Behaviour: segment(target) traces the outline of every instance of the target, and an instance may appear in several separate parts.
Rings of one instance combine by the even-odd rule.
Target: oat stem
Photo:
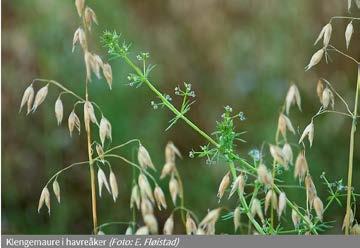
[[[352,184],[353,162],[354,147],[354,143],[356,128],[358,104],[359,99],[360,83],[360,66],[358,63],[357,83],[355,95],[355,99],[353,117],[350,135],[350,144],[349,153],[348,172],[347,193],[347,198],[346,215],[345,215],[348,220],[346,223],[345,230],[345,234],[348,235],[349,233],[350,218],[351,204]]]

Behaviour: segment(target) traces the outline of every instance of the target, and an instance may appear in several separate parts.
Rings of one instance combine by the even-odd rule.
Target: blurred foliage
[[[91,48],[103,56],[107,56],[99,41],[100,34],[107,29],[120,31],[133,45],[133,51],[148,51],[151,55],[151,62],[158,64],[151,77],[165,93],[172,94],[175,87],[184,81],[192,83],[197,95],[197,101],[188,115],[207,131],[212,132],[224,106],[231,105],[235,111],[243,111],[248,119],[240,123],[239,130],[248,132],[242,137],[248,142],[239,146],[241,154],[249,160],[248,152],[254,148],[260,148],[263,142],[273,142],[276,128],[279,109],[283,102],[290,81],[296,82],[302,94],[303,111],[292,110],[291,117],[296,128],[300,133],[319,106],[315,88],[318,77],[326,77],[352,103],[357,69],[342,57],[335,55],[331,64],[322,63],[310,72],[304,72],[304,67],[315,50],[313,43],[321,28],[333,15],[347,15],[345,0],[298,1],[260,0],[206,0],[186,1],[170,0],[86,1],[96,12],[99,22],[92,33]],[[80,22],[72,1],[44,0],[4,0],[2,16],[2,125],[2,229],[4,233],[26,234],[89,233],[91,226],[89,173],[87,166],[75,168],[59,179],[62,189],[62,204],[52,203],[52,214],[49,218],[45,212],[37,214],[37,202],[43,185],[54,172],[71,163],[87,159],[84,132],[79,136],[69,137],[66,124],[57,127],[53,110],[57,91],[52,88],[46,101],[34,115],[17,114],[23,90],[33,78],[47,78],[57,80],[80,94],[84,91],[84,64],[80,48],[71,53],[73,33]],[[119,144],[133,138],[139,138],[148,148],[157,167],[163,166],[163,150],[168,140],[172,140],[185,156],[193,148],[197,148],[205,141],[180,121],[169,131],[164,131],[172,115],[167,111],[152,109],[150,103],[154,98],[146,87],[136,89],[125,86],[128,67],[118,61],[112,63],[114,79],[113,91],[109,91],[103,81],[92,81],[90,95],[100,105],[113,126],[113,144]],[[325,200],[327,196],[326,188],[319,179],[324,170],[330,181],[346,179],[350,122],[338,116],[328,115],[317,119],[315,125],[315,140],[313,148],[306,153],[320,197]],[[218,164],[208,168],[204,160],[190,159],[186,156],[177,164],[184,181],[186,205],[202,217],[207,210],[218,206],[216,195],[218,185],[227,168]],[[114,205],[110,196],[105,196],[99,202],[98,214],[101,222],[130,220],[129,202],[131,182],[131,168],[117,161],[112,165],[118,177],[120,190],[119,201]],[[326,221],[336,221],[329,233],[339,233],[345,209],[334,205],[325,217]],[[334,24],[332,42],[345,51],[344,33],[346,22],[339,21]],[[360,189],[360,144],[359,131],[356,135],[354,187]],[[349,52],[358,58],[360,53],[358,25]],[[306,194],[293,189],[285,191],[291,200],[302,203]],[[231,220],[218,222],[218,232],[232,233]],[[105,232],[123,233],[126,227],[107,228]],[[283,178],[294,184],[292,172],[286,172]],[[157,213],[161,223],[169,216],[165,213]],[[222,201],[228,209],[234,208],[234,202]],[[129,149],[124,154],[133,159],[133,150]],[[71,111],[64,96],[65,113]],[[167,181],[163,181],[162,187],[167,189]],[[267,148],[264,155],[270,156]],[[179,224],[177,230],[183,229]]]

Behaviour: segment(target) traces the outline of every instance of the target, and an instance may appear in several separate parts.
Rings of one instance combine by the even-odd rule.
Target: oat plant
[[[357,71],[357,78],[355,83],[354,81],[354,104],[352,108],[349,105],[348,101],[335,89],[336,87],[328,80],[324,78],[320,78],[317,84],[317,92],[321,105],[321,106],[317,113],[312,117],[310,122],[304,131],[300,140],[301,141],[308,135],[311,147],[314,137],[314,123],[316,118],[324,114],[332,113],[340,115],[351,121],[348,162],[348,171],[346,191],[346,208],[343,227],[345,230],[345,234],[354,233],[358,233],[358,225],[355,221],[354,216],[356,208],[356,199],[357,195],[352,185],[353,171],[353,160],[355,144],[355,135],[359,117],[358,113],[360,82],[360,61],[349,54],[348,52],[352,45],[351,40],[357,27],[359,27],[360,18],[351,16],[332,16],[329,21],[322,29],[315,42],[315,46],[322,40],[322,47],[314,53],[305,69],[308,70],[315,66],[323,60],[330,62],[332,61],[330,55],[335,53],[344,57],[353,65]],[[346,29],[343,32],[345,39],[344,43],[345,47],[343,51],[330,43],[333,32],[333,25],[340,21],[346,21],[347,23]],[[345,107],[345,112],[336,109],[335,106],[336,100]],[[349,14],[352,7],[353,0],[348,0],[348,6]],[[359,1],[354,1],[359,9],[360,5]]]
[[[85,127],[87,151],[88,160],[73,163],[54,173],[42,189],[38,206],[38,213],[45,204],[50,216],[51,202],[51,194],[49,189],[51,182],[53,193],[59,204],[61,200],[61,179],[67,171],[76,166],[89,165],[91,191],[92,229],[94,234],[103,234],[102,228],[111,225],[128,225],[127,234],[140,233],[158,234],[157,221],[152,210],[155,203],[160,208],[166,208],[165,196],[154,174],[156,170],[149,153],[139,139],[133,139],[119,145],[112,146],[112,127],[111,123],[104,113],[99,104],[91,100],[89,90],[95,77],[99,80],[104,78],[110,91],[112,87],[112,70],[110,64],[106,62],[98,55],[90,50],[89,38],[94,26],[98,24],[98,20],[94,10],[85,4],[85,0],[76,0],[75,4],[80,20],[80,25],[76,30],[73,37],[72,52],[76,49],[82,49],[85,67],[84,74],[84,92],[81,96],[57,81],[45,79],[34,79],[24,92],[21,102],[19,112],[26,107],[27,115],[35,113],[47,97],[49,89],[59,90],[59,94],[56,100],[54,109],[56,122],[59,126],[63,123],[64,115],[64,99],[66,95],[70,98],[65,103],[72,106],[72,111],[68,114],[67,123],[70,136],[74,138],[74,133],[79,133]],[[132,220],[120,221],[113,221],[100,224],[97,211],[98,202],[103,196],[101,192],[105,191],[109,192],[115,203],[119,195],[118,184],[114,166],[120,163],[113,160],[119,160],[123,163],[132,166],[134,170],[133,187],[131,198],[131,209],[135,203],[138,208],[141,202],[143,216],[143,221],[145,225],[141,228],[137,228],[135,214]],[[183,193],[179,189],[181,185],[180,174],[171,166],[172,181],[176,180],[176,185],[170,188],[174,202],[178,193],[183,199]],[[137,143],[137,163],[126,158],[119,153],[122,149]],[[173,144],[169,142],[167,154],[174,160],[174,153],[180,154]],[[182,204],[179,209],[190,213]],[[81,113],[81,106],[83,118],[79,117]]]

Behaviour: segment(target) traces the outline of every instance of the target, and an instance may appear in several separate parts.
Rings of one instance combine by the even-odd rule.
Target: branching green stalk
[[[216,141],[203,131],[190,120],[179,111],[163,96],[161,92],[157,90],[155,86],[146,78],[141,69],[137,66],[129,59],[127,55],[121,56],[130,67],[137,73],[139,77],[141,77],[143,81],[161,100],[166,107],[170,110],[177,116],[183,120],[191,127],[202,136],[212,144],[218,148],[219,148],[219,144]],[[306,218],[296,207],[290,200],[286,199],[288,206],[296,211],[302,220],[306,223],[310,230],[317,234],[317,232],[314,227],[313,223]],[[244,160],[240,159],[239,162],[251,171],[256,173],[256,168]],[[264,232],[260,225],[254,219],[250,214],[250,216],[254,225],[259,233],[263,234]],[[232,176],[236,179],[236,171],[235,167],[232,162],[229,166]],[[240,200],[243,206],[248,207],[245,198],[242,196]],[[274,184],[273,188],[278,194],[282,191]]]
[[[347,219],[345,229],[345,234],[347,235],[349,234],[350,224],[351,199],[352,189],[352,183],[353,165],[354,143],[357,121],[358,101],[359,101],[360,79],[360,64],[358,64],[357,85],[356,87],[355,98],[353,117],[350,135],[349,159],[348,166],[348,171],[347,192],[347,198],[346,215],[345,215]]]

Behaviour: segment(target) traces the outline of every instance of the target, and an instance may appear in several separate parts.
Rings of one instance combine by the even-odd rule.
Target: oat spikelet
[[[332,91],[327,87],[323,90],[322,97],[322,105],[324,109],[327,109],[329,106],[330,105],[333,110],[334,108],[334,104],[335,100],[334,99],[334,95]]]
[[[310,175],[308,174],[305,178],[305,186],[308,196],[308,202],[310,206],[311,209],[314,202],[315,197],[317,197],[317,191],[312,179]]]
[[[317,89],[316,87],[317,94],[319,98],[321,105],[323,102],[322,97],[324,89],[325,89],[324,84],[322,81],[322,80],[319,79],[317,83]]]
[[[99,130],[99,135],[102,145],[103,146],[104,146],[105,140],[106,138],[110,139],[111,142],[112,138],[112,128],[111,123],[107,120],[109,119],[105,118],[102,114],[102,117],[100,121]]]
[[[200,221],[199,227],[206,229],[209,225],[215,224],[219,217],[221,210],[221,208],[217,208],[210,211],[208,213],[201,222]]]
[[[116,200],[118,196],[118,186],[117,182],[116,177],[112,170],[110,170],[109,181],[114,202],[116,202]]]
[[[233,219],[234,225],[234,232],[235,232],[239,229],[241,222],[241,212],[240,207],[237,207],[234,211],[234,215]]]
[[[276,210],[278,206],[278,202],[276,192],[275,192],[271,190],[269,190],[266,195],[265,198],[265,214],[267,214],[267,211],[271,203],[273,209]]]
[[[282,149],[279,147],[274,145],[270,145],[270,152],[273,158],[277,163],[285,166],[285,170],[286,168],[287,170],[286,165],[283,153],[282,154]]]
[[[147,198],[153,202],[154,204],[154,199],[151,187],[149,182],[145,175],[142,173],[140,173],[138,178],[138,182],[140,189],[141,196]]]
[[[168,175],[173,174],[171,173],[175,172],[176,168],[174,163],[167,162],[164,166],[161,173],[160,179],[162,179],[166,177]]]
[[[244,192],[245,183],[245,179],[243,175],[244,174],[240,174],[235,180],[232,186],[228,199],[230,199],[233,194],[238,190],[239,190],[242,195]]]
[[[154,166],[150,156],[149,153],[144,146],[140,144],[139,146],[138,153],[138,161],[140,165],[143,169],[147,169],[147,167],[150,167],[151,169],[156,170],[155,166]]]
[[[331,36],[332,30],[332,25],[329,23],[325,25],[322,29],[319,35],[314,44],[314,45],[318,44],[316,43],[323,38],[323,41],[324,47],[328,46]]]
[[[85,4],[85,0],[75,0],[75,5],[79,16],[81,17],[84,9]]]
[[[352,35],[353,35],[354,30],[353,26],[352,21],[347,25],[345,33],[346,46],[348,50],[349,48],[349,47]]]
[[[98,155],[98,156],[103,164],[104,162],[105,164],[104,155],[104,151],[101,145],[100,144],[96,144],[96,151]]]
[[[101,78],[100,69],[101,68],[103,67],[103,62],[99,55],[95,54],[93,54],[92,57],[92,62],[91,66],[92,70],[98,79],[100,79]]]
[[[128,226],[126,230],[125,235],[133,235],[133,230],[131,226]]]
[[[319,50],[311,57],[309,64],[305,67],[305,71],[309,70],[310,69],[314,66],[318,64],[321,60],[324,54],[324,48],[323,48]]]
[[[293,209],[292,210],[292,216],[291,214],[292,218],[292,221],[295,228],[298,228],[300,223],[301,219],[298,213]]]
[[[176,155],[181,158],[182,158],[182,156],[180,152],[177,148],[173,143],[174,142],[169,141],[166,146],[165,149],[165,159],[166,163],[171,163],[175,164],[175,159]]]
[[[353,225],[350,229],[350,233],[353,235],[360,235],[360,225],[358,224]]]
[[[150,214],[144,216],[144,222],[149,229],[150,234],[158,234],[158,224],[156,219],[154,215]]]
[[[293,154],[292,149],[290,145],[291,144],[285,143],[282,149],[282,153],[285,161],[285,164],[293,164]]]
[[[102,189],[104,185],[105,187],[110,194],[111,194],[111,192],[106,176],[104,172],[100,167],[98,170],[97,176],[98,180],[99,194],[100,198],[102,195]]]
[[[174,225],[174,221],[173,214],[171,214],[165,222],[163,230],[163,234],[166,235],[172,235],[173,233]]]
[[[320,220],[321,222],[323,219],[323,204],[321,200],[318,196],[316,196],[313,201],[314,210],[315,210],[317,216]]]
[[[135,234],[136,235],[149,235],[149,228],[147,226],[143,226],[138,229],[137,230]]]
[[[286,110],[286,114],[288,115],[290,111],[290,107],[296,103],[300,111],[301,111],[301,100],[300,93],[298,87],[294,84],[292,84],[289,89],[286,96],[285,102]]]
[[[91,30],[92,24],[94,23],[98,25],[98,23],[97,18],[95,13],[90,7],[86,6],[85,11],[85,19],[86,25],[88,28],[90,32]]]
[[[60,97],[58,97],[55,103],[55,115],[57,120],[57,124],[60,125],[62,121],[63,117],[63,104]]]
[[[90,101],[85,101],[84,106],[84,118],[85,128],[88,133],[90,129],[90,122],[95,123],[97,124],[97,120],[95,114],[93,106]]]
[[[302,134],[299,141],[299,144],[301,144],[306,136],[307,136],[310,144],[310,148],[312,146],[314,137],[314,125],[312,120],[311,123],[307,125]]]
[[[154,211],[152,203],[147,198],[143,198],[141,202],[141,212],[143,217],[149,214],[153,214]]]
[[[32,104],[34,97],[34,89],[32,84],[26,88],[23,94],[23,95],[20,106],[19,110],[19,114],[26,103],[27,105],[27,114],[29,114],[31,110]]]
[[[80,135],[80,120],[74,111],[74,109],[70,114],[68,118],[68,125],[70,136],[71,137],[72,137],[72,133],[75,127],[78,131]]]
[[[137,184],[135,184],[132,189],[131,193],[130,202],[130,206],[131,210],[134,206],[136,206],[138,210],[140,207],[140,192],[139,188]]]
[[[40,210],[44,204],[45,204],[48,209],[49,216],[50,214],[50,193],[47,187],[46,187],[42,189],[41,195],[39,201],[38,208],[38,212],[39,214]]]
[[[91,53],[89,51],[85,50],[84,54],[84,58],[86,70],[86,77],[89,82],[91,81],[91,77],[92,65],[94,63],[93,61],[93,57]]]
[[[192,219],[190,214],[188,213],[187,212],[186,219],[186,234],[188,235],[192,235],[196,233],[197,231],[197,226],[194,220]]]
[[[47,85],[41,88],[37,93],[35,97],[34,103],[32,108],[32,112],[35,112],[39,105],[45,100],[48,93],[48,83]]]
[[[55,195],[58,202],[59,204],[60,202],[60,186],[57,180],[58,179],[55,179],[52,186],[53,186],[53,191]]]
[[[87,49],[87,46],[85,33],[83,29],[80,26],[74,33],[73,39],[73,43],[72,52],[74,52],[75,48],[77,42],[79,42],[84,51],[88,50]]]
[[[278,205],[278,214],[279,220],[282,214],[286,209],[286,194],[283,192],[281,192],[279,196]]]
[[[102,68],[104,76],[111,91],[112,87],[112,82],[113,78],[112,74],[112,70],[111,66],[107,63],[104,63]]]
[[[294,176],[296,178],[298,177],[300,181],[302,181],[307,173],[308,173],[308,165],[304,152],[305,151],[301,151],[298,155],[295,163]]]
[[[258,179],[260,182],[266,185],[271,186],[273,182],[273,179],[271,174],[268,170],[264,164],[260,164],[257,169]]]
[[[163,209],[162,208],[166,209],[167,208],[166,199],[165,201],[165,196],[161,188],[157,185],[156,186],[154,190],[154,196],[159,210]]]
[[[260,219],[263,224],[264,222],[264,218],[262,210],[260,201],[256,198],[254,198],[251,204],[251,208],[250,211],[252,216],[255,217],[256,214]]]
[[[179,194],[179,184],[177,180],[176,180],[174,176],[172,176],[169,182],[169,189],[173,203],[174,203],[175,206],[176,204],[177,197]]]
[[[228,187],[230,183],[230,172],[227,172],[225,176],[223,177],[218,189],[217,197],[219,198],[219,202],[221,200],[222,196],[223,196],[225,191]]]
[[[282,113],[279,115],[278,124],[278,130],[282,135],[285,139],[286,137],[286,133],[287,129],[294,134],[295,134],[295,130],[289,118],[283,114]]]

